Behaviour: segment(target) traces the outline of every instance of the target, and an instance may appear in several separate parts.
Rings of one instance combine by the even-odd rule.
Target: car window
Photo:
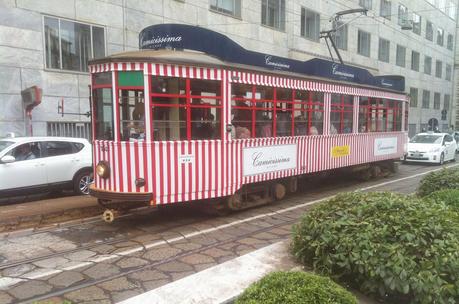
[[[75,151],[75,152],[79,152],[80,151],[84,148],[84,144],[75,142],[73,143],[72,143],[74,147]]]
[[[4,140],[0,141],[0,152],[1,152],[5,149],[13,144],[15,142],[7,141],[2,141]]]
[[[74,150],[71,142],[55,141],[50,141],[45,143],[46,148],[48,157],[57,156],[75,153],[75,150]]]
[[[41,153],[40,144],[37,142],[32,142],[30,143],[26,143],[19,146],[11,150],[11,151],[7,154],[15,157],[16,161],[24,161],[39,158],[41,157]]]
[[[412,143],[421,143],[438,144],[442,143],[443,137],[442,135],[435,135],[431,134],[433,135],[417,135],[413,137],[410,141]]]
[[[453,140],[453,138],[449,135],[444,136],[446,137],[446,142],[452,142]]]

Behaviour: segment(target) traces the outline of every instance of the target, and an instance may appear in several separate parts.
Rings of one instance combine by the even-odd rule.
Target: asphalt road
[[[223,216],[209,215],[195,208],[184,206],[127,216],[110,225],[99,221],[91,222],[6,238],[0,241],[0,303],[13,303],[68,300],[74,303],[114,303],[156,288],[245,254],[289,238],[292,225],[298,221],[302,214],[322,199],[342,192],[358,190],[369,191],[395,191],[403,193],[413,193],[426,172],[440,169],[436,166],[414,165],[401,165],[399,173],[387,178],[382,178],[363,183],[339,175],[316,184],[302,183],[300,192],[277,203]]]

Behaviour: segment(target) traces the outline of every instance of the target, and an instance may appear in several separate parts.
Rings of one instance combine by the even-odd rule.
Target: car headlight
[[[105,161],[101,161],[97,164],[96,169],[96,174],[102,178],[108,178],[110,174],[110,169],[109,164]]]
[[[440,148],[438,147],[436,148],[434,148],[429,151],[431,153],[433,153],[440,152]]]

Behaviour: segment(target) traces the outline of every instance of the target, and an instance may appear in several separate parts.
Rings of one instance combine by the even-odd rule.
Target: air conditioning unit
[[[413,20],[406,19],[402,19],[401,22],[401,29],[404,30],[412,30],[413,28]]]

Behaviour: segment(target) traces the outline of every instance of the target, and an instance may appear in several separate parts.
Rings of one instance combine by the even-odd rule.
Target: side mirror
[[[8,155],[4,156],[3,158],[1,158],[0,162],[3,163],[12,163],[16,161],[15,157],[10,155]]]

